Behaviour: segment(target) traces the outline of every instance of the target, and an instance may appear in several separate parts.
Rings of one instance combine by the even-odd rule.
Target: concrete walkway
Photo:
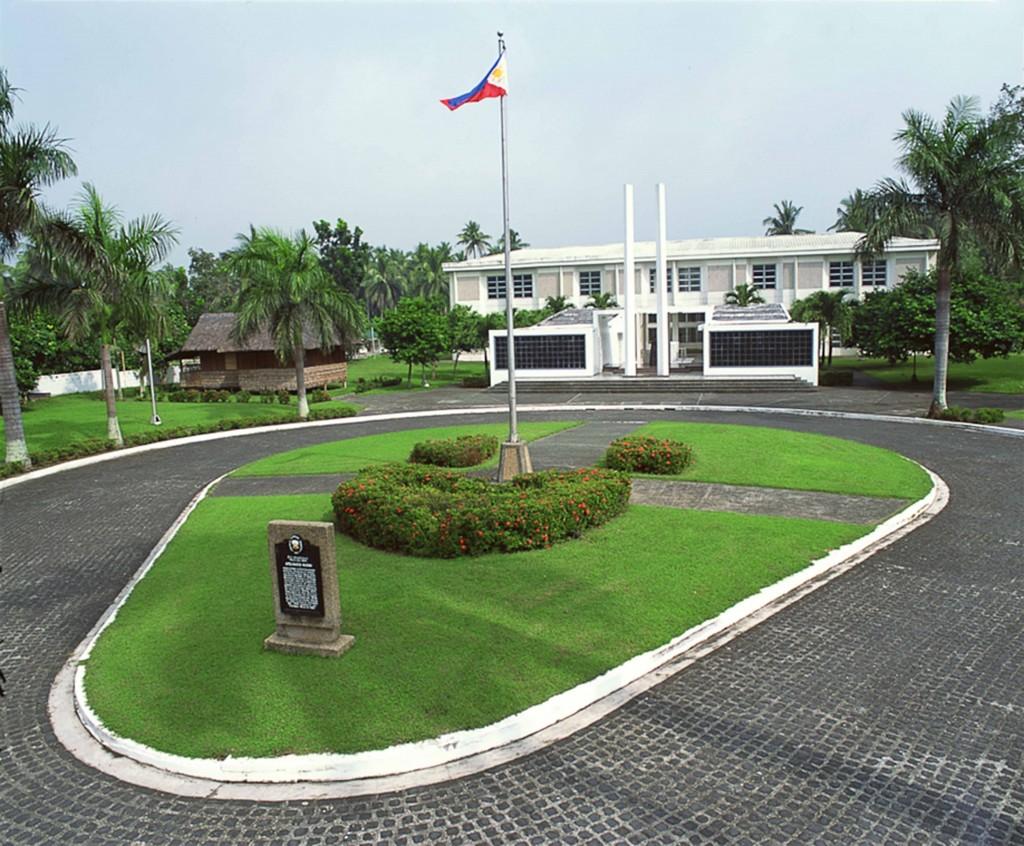
[[[905,506],[906,502],[899,499],[835,494],[809,491],[644,478],[635,478],[630,503],[701,510],[802,518],[871,525],[881,522]],[[633,432],[640,424],[635,421],[597,421],[551,434],[529,444],[534,470],[571,469],[594,466],[603,458],[610,442]],[[245,476],[224,478],[211,492],[211,496],[247,496],[332,493],[342,481],[354,477],[353,473],[338,474],[277,476]],[[494,470],[474,472],[479,476],[493,476]]]
[[[845,437],[899,451],[941,474],[951,488],[951,504],[931,522],[751,631],[703,658],[592,727],[533,755],[459,781],[392,794],[345,800],[269,803],[185,799],[131,786],[83,766],[57,743],[47,717],[48,690],[59,669],[197,490],[212,479],[262,455],[346,437],[421,426],[465,423],[465,418],[423,421],[351,421],[349,425],[240,436],[157,450],[38,478],[0,492],[0,667],[7,678],[0,704],[0,840],[6,844],[93,844],[167,846],[368,843],[676,843],[784,844],[1024,843],[1024,633],[1021,628],[1024,503],[1019,493],[1024,441],[988,431],[875,421],[744,413],[590,412],[592,421],[663,419],[742,423]],[[574,411],[556,408],[524,419],[564,418]]]

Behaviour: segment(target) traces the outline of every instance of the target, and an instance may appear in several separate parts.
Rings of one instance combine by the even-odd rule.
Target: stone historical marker
[[[293,654],[312,654],[330,657],[341,655],[354,643],[354,636],[340,634],[340,610],[334,541],[334,525],[328,522],[288,521],[275,520],[268,523],[268,543],[277,627],[275,633],[264,639],[265,648]]]

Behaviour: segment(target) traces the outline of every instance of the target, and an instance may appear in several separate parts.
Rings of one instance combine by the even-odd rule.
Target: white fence
[[[53,396],[73,393],[97,391],[102,390],[102,370],[93,370],[45,375],[40,377],[34,392],[49,394]],[[140,383],[137,373],[130,370],[120,372],[120,385],[125,388],[138,387]],[[160,379],[160,373],[155,374],[162,384],[175,383],[180,382],[180,370],[178,366],[170,366]],[[114,385],[118,384],[117,376],[115,372]]]

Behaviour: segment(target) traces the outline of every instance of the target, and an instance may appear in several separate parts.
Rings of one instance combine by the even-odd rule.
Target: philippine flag
[[[466,103],[475,102],[488,98],[505,96],[508,92],[508,81],[505,54],[503,49],[497,60],[483,80],[469,92],[460,96],[439,101],[451,110],[455,110]]]

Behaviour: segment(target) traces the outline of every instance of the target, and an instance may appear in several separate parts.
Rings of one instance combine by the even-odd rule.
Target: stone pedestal
[[[336,566],[333,523],[326,522],[291,521],[271,521],[268,525],[268,546],[277,630],[263,641],[265,648],[291,654],[309,654],[331,657],[339,656],[354,644],[354,637],[340,633],[341,616]]]
[[[508,481],[516,476],[533,472],[532,465],[528,449],[527,443],[522,441],[515,442],[505,442],[501,444],[498,474],[498,482]]]

